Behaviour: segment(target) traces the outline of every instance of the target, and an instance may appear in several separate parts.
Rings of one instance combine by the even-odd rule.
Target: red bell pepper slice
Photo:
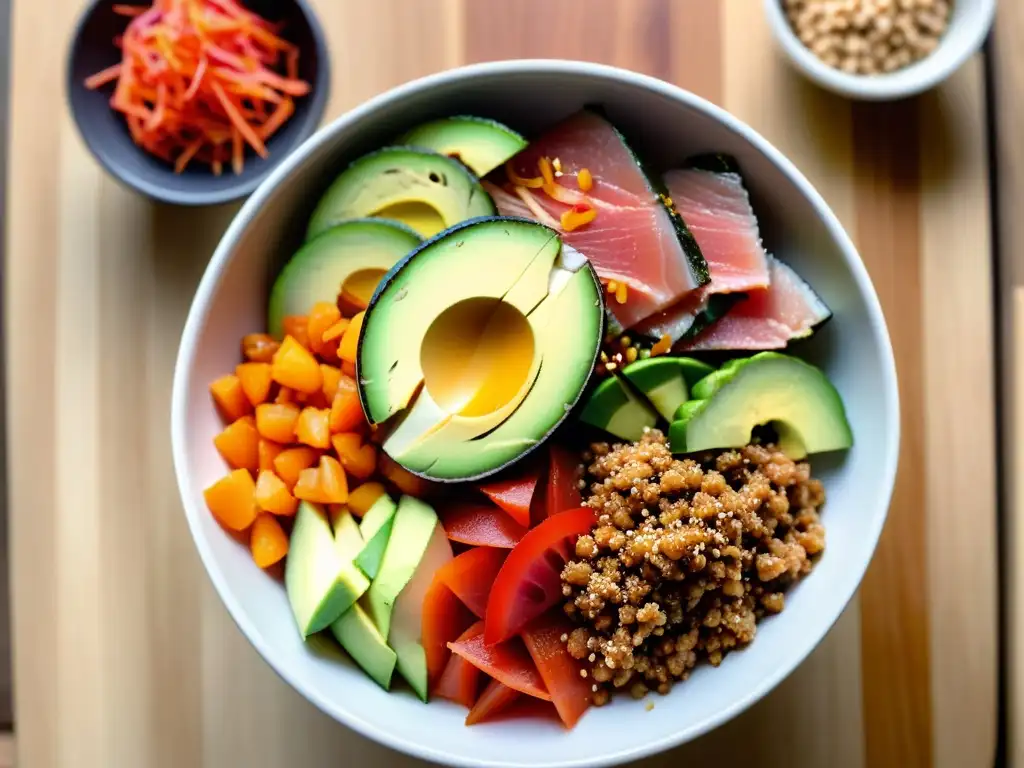
[[[454,504],[441,512],[442,523],[450,540],[470,545],[494,547],[510,549],[521,540],[527,529],[518,523],[508,514],[493,504],[476,502],[463,502]]]
[[[496,576],[508,554],[508,550],[488,547],[478,547],[460,554],[438,571],[438,576],[464,605],[478,618],[484,617],[491,588]]]
[[[579,455],[563,446],[553,443],[549,447],[549,472],[545,495],[548,516],[570,509],[578,508],[583,504],[579,487],[580,473],[579,469],[580,461]]]
[[[526,474],[511,478],[494,482],[479,486],[480,490],[524,528],[529,527],[530,523],[530,507],[539,479],[539,473],[532,470]]]
[[[442,578],[442,572],[447,565],[436,572],[424,598],[421,623],[422,631],[421,640],[426,656],[429,683],[432,685],[437,682],[444,670],[450,655],[448,643],[458,638],[474,621],[473,616]]]
[[[455,642],[448,644],[453,653],[462,657],[471,664],[507,686],[525,694],[547,701],[551,700],[537,669],[519,637],[494,645],[484,643],[483,622],[478,622]]]
[[[520,696],[519,692],[496,680],[491,680],[467,716],[465,722],[466,726],[481,723],[505,710],[514,701]]]
[[[592,681],[581,676],[582,664],[570,656],[562,637],[573,630],[573,626],[559,610],[552,610],[532,622],[521,635],[529,653],[541,676],[563,723],[569,729],[573,728],[585,711],[590,707],[592,699]]]
[[[506,640],[514,635],[528,623],[564,599],[561,587],[561,570],[579,535],[589,532],[596,523],[596,513],[592,508],[582,507],[556,514],[528,532],[509,554],[492,585],[485,614],[487,643],[492,645]]]
[[[462,705],[468,708],[472,708],[477,698],[482,671],[460,656],[452,654],[448,660],[444,670],[433,689],[433,695]],[[460,636],[459,642],[468,634],[475,631],[475,625]]]

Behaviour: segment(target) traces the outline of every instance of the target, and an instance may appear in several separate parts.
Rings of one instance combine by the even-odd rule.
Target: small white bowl
[[[325,713],[374,740],[428,760],[476,768],[594,768],[635,760],[689,741],[742,712],[781,682],[818,644],[852,597],[874,552],[890,503],[899,450],[899,404],[893,353],[878,299],[855,247],[826,203],[794,165],[755,131],[716,106],[664,82],[619,69],[582,62],[512,61],[464,67],[406,84],[364,103],[315,135],[273,172],[241,209],[221,241],[198,288],[184,331],[175,370],[171,423],[174,463],[188,524],[211,581],[240,630],[281,677]],[[829,544],[816,569],[787,595],[785,611],[762,622],[750,647],[728,655],[718,669],[704,664],[666,697],[654,696],[653,710],[627,697],[588,712],[572,732],[546,719],[517,719],[466,728],[464,710],[443,700],[424,705],[402,686],[386,694],[339,652],[326,655],[300,640],[282,586],[255,566],[246,548],[222,530],[204,505],[203,490],[226,472],[211,440],[221,428],[208,391],[209,383],[236,365],[241,335],[264,328],[268,281],[302,236],[309,213],[327,184],[347,162],[421,121],[446,114],[478,114],[502,120],[532,136],[585,104],[603,104],[612,120],[626,129],[655,168],[671,168],[695,153],[715,151],[733,154],[744,171],[768,247],[800,271],[831,307],[835,315],[798,353],[825,370],[843,397],[856,442],[850,452],[813,457],[813,471],[823,482],[828,496],[823,516]]]
[[[916,63],[895,72],[872,75],[850,74],[828,66],[800,41],[786,16],[781,0],[763,0],[774,36],[796,68],[822,87],[853,99],[872,101],[898,100],[924,92],[943,81],[961,67],[964,62],[982,46],[992,25],[996,8],[996,0],[953,0],[952,13],[947,30],[936,49],[929,55]]]

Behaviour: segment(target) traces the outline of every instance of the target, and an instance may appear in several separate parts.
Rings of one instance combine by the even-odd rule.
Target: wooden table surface
[[[617,64],[668,79],[722,105],[766,135],[808,175],[853,234],[880,294],[896,351],[903,408],[901,467],[889,522],[860,595],[808,662],[762,702],[712,735],[642,765],[832,766],[987,766],[996,750],[997,638],[993,304],[983,62],[977,57],[941,88],[916,100],[886,105],[853,105],[805,83],[776,53],[757,0],[372,0],[317,0],[331,42],[335,72],[330,117],[402,81],[467,62],[514,57],[580,58]],[[317,712],[271,673],[235,628],[206,579],[186,528],[172,470],[168,429],[171,377],[179,334],[197,281],[234,207],[188,210],[149,204],[108,179],[82,146],[65,109],[62,80],[63,52],[82,0],[14,0],[6,308],[12,559],[18,764],[27,768],[195,768],[420,764],[368,742]]]

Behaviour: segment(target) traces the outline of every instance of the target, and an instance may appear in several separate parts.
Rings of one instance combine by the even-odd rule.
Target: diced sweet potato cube
[[[272,372],[273,380],[280,384],[301,392],[310,393],[321,390],[323,382],[319,364],[313,354],[291,336],[286,336],[272,363]]]
[[[260,568],[266,568],[280,561],[287,555],[289,548],[289,541],[288,537],[275,517],[271,514],[263,513],[258,516],[253,525],[250,534],[250,549],[254,561]]]
[[[229,423],[233,422],[252,411],[252,407],[241,385],[240,379],[236,375],[230,374],[217,379],[210,386],[210,391],[216,405],[222,417]]]
[[[256,484],[255,495],[258,506],[264,511],[283,516],[291,516],[296,513],[298,502],[294,497],[285,483],[270,470],[260,470]]]
[[[227,528],[240,531],[248,528],[256,518],[259,510],[255,498],[255,484],[249,471],[244,469],[236,469],[204,491],[204,498],[212,514]]]
[[[256,428],[260,435],[281,444],[286,444],[294,441],[296,425],[300,412],[298,406],[292,404],[264,403],[256,407]]]
[[[241,468],[256,471],[259,466],[259,453],[258,449],[259,435],[255,427],[251,416],[243,416],[227,427],[214,438],[215,447],[225,460],[234,468]]]
[[[268,399],[272,384],[271,369],[271,363],[249,362],[240,364],[236,368],[236,375],[239,379],[243,392],[253,407],[265,402]]]

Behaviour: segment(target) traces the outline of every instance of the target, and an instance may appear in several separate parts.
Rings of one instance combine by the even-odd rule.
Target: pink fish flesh
[[[496,172],[487,186],[501,215],[528,217],[546,223],[560,233],[562,240],[588,258],[602,278],[627,285],[627,297],[623,304],[610,297],[607,308],[621,327],[626,328],[667,307],[708,281],[706,264],[696,244],[677,215],[653,189],[635,157],[613,125],[599,115],[585,109],[555,126],[510,161],[516,174],[526,178],[538,178],[540,158],[559,159],[560,174],[555,180],[567,202],[558,201],[541,189],[513,188],[503,171]],[[595,221],[566,233],[560,223],[561,217],[577,199],[597,209]],[[586,167],[593,177],[593,187],[585,193],[578,188],[578,172]]]
[[[718,316],[713,310],[726,311],[736,302],[722,299],[712,303],[711,296],[718,294],[741,293],[767,288],[769,281],[768,259],[761,242],[759,228],[747,191],[739,174],[735,172],[716,172],[693,168],[669,171],[665,175],[665,182],[674,203],[697,242],[708,264],[711,282],[684,297],[673,306],[644,321],[634,329],[636,333],[655,338],[667,335],[675,342],[698,332]]]
[[[724,350],[763,350],[783,348],[792,340],[811,335],[815,328],[831,317],[831,311],[804,280],[790,267],[776,258],[769,257],[770,284],[768,288],[752,291],[726,315],[692,339],[685,339],[672,348],[677,352]]]

